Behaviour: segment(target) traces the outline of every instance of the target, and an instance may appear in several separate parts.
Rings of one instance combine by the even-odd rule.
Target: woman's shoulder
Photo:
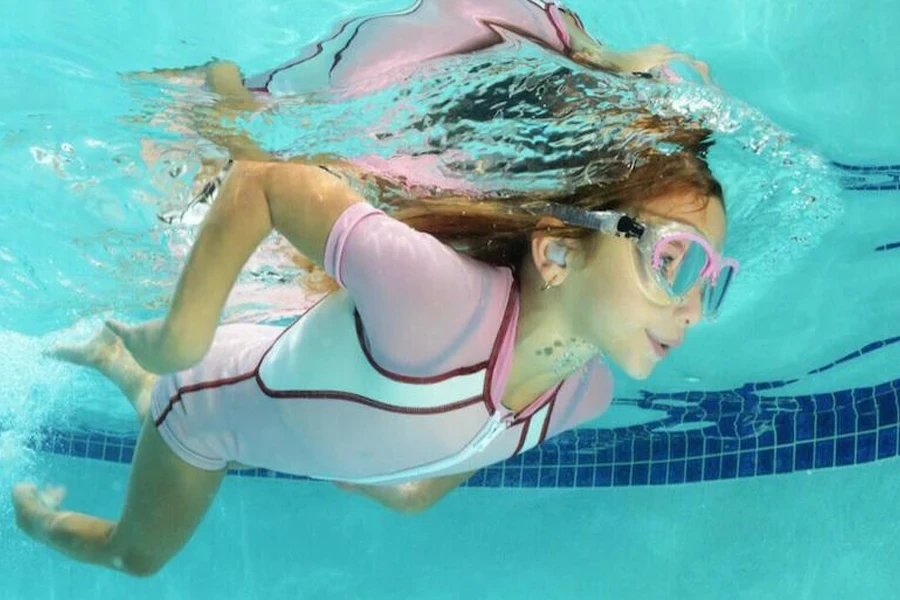
[[[339,219],[329,239],[325,254],[325,270],[349,293],[361,318],[373,355],[396,371],[411,374],[441,372],[488,358],[505,317],[513,276],[508,268],[496,267],[465,256],[431,235],[416,230],[369,205],[356,205]]]

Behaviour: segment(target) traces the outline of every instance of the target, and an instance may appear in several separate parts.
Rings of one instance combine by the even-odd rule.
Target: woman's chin
[[[658,361],[648,359],[647,357],[635,356],[626,361],[617,362],[621,369],[631,378],[637,380],[645,380],[650,376],[655,368]]]

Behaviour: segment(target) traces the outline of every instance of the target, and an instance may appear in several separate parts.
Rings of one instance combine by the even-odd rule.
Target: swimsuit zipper
[[[489,420],[478,435],[463,452],[467,450],[472,450],[466,457],[467,458],[473,454],[484,450],[488,446],[502,433],[508,428],[512,420],[513,415],[511,413],[503,414],[499,411],[496,411]]]

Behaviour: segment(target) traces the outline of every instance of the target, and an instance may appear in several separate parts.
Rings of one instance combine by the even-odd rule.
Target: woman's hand
[[[620,60],[624,71],[636,73],[652,73],[657,74],[665,69],[670,62],[684,62],[696,70],[707,84],[712,83],[709,66],[705,62],[695,59],[688,55],[674,50],[664,45],[658,44],[645,47],[636,51],[620,54]]]
[[[603,68],[610,68],[623,73],[649,73],[657,76],[668,77],[670,72],[668,66],[672,62],[683,62],[694,68],[700,75],[706,84],[712,84],[709,66],[704,62],[696,59],[686,54],[678,52],[664,45],[656,44],[630,52],[616,52],[604,46],[596,45],[585,45],[573,51],[572,58],[577,62],[588,65]]]
[[[122,340],[124,346],[142,368],[154,374],[165,374],[186,369],[194,365],[201,360],[207,348],[192,347],[186,340],[181,339],[168,328],[164,320],[156,320],[133,326],[111,320],[106,322],[106,326]]]
[[[671,80],[674,76],[668,67],[669,62],[683,62],[693,67],[701,76],[706,84],[712,84],[709,66],[704,62],[661,44],[652,45],[630,52],[618,52],[594,39],[580,27],[573,17],[564,13],[562,19],[570,38],[570,56],[574,61],[591,67],[616,71],[622,73],[648,73],[662,78]]]

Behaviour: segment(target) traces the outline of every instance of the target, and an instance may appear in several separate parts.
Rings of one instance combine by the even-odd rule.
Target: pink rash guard
[[[221,469],[234,462],[313,478],[371,483],[392,483],[474,470],[505,459],[603,413],[612,399],[612,375],[597,358],[514,414],[501,403],[511,363],[519,307],[517,288],[510,269],[489,266],[460,254],[429,235],[414,230],[363,202],[347,209],[332,228],[326,245],[325,268],[343,287],[313,306],[286,329],[257,325],[228,325],[220,327],[211,350],[197,367],[159,379],[153,391],[151,412],[162,438],[177,455],[190,464],[206,470]]]

